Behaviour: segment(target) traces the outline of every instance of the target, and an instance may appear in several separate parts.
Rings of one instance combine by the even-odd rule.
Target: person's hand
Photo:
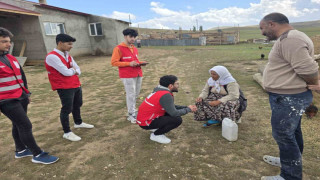
[[[130,64],[131,67],[135,67],[141,65],[135,61],[131,61]]]
[[[201,102],[203,99],[200,97],[199,96],[196,100],[196,102]]]
[[[77,72],[75,67],[71,67],[74,69],[75,73],[75,75],[79,75],[79,73]]]
[[[139,66],[145,66],[149,63],[145,61],[140,61]]]
[[[192,112],[196,112],[197,111],[197,107],[194,105],[189,105],[188,108],[190,108]]]
[[[32,99],[31,101],[31,97],[28,97],[29,104],[30,102],[31,104]]]
[[[218,100],[215,101],[211,101],[208,103],[212,106],[216,106],[222,103]]]
[[[308,89],[316,91],[318,93],[320,93],[320,79],[317,85],[308,85]]]

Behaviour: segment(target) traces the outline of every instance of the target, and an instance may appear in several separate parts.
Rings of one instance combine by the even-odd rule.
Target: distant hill
[[[315,21],[299,22],[290,23],[294,28],[305,33],[310,37],[317,36],[315,35],[320,35],[320,20]],[[249,26],[239,27],[240,35],[240,41],[245,41],[249,39],[258,38],[264,38],[264,36],[262,36],[258,25],[252,25],[254,26]],[[221,30],[226,32],[230,31],[234,31],[238,29],[233,27],[232,27]]]
[[[320,27],[320,20],[318,20],[316,21],[301,22],[291,23],[292,27],[293,25],[295,28],[308,27]]]
[[[214,30],[221,29],[229,29],[234,27],[231,26],[221,26],[223,27],[218,27],[210,28],[207,30],[206,31]]]
[[[225,26],[223,27],[219,27],[222,31],[223,32],[237,31],[239,28],[240,34],[240,41],[245,41],[249,39],[258,38],[264,38],[264,36],[262,36],[258,25],[253,25],[253,26],[233,27],[229,27]],[[290,23],[293,27],[305,33],[309,36],[312,37],[318,35],[320,35],[320,20],[315,21],[299,22]],[[179,30],[162,29],[158,29],[138,28],[134,28],[138,30],[139,30],[139,34],[149,34],[158,32],[165,33],[172,33],[176,34],[179,33]],[[214,28],[211,28],[207,30],[203,31],[206,32],[217,32],[218,28],[218,27]],[[182,30],[183,33],[192,32],[189,30]]]

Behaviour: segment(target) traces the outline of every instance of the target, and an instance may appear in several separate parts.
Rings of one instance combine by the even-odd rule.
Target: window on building
[[[100,23],[90,23],[89,26],[89,31],[91,36],[101,36],[102,34],[102,24]]]
[[[65,30],[64,25],[63,23],[58,23],[44,22],[44,26],[46,34],[47,35],[53,35],[62,34],[60,33],[65,34]]]

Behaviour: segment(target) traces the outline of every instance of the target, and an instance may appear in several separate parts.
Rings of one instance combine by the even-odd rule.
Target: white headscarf
[[[215,81],[215,80],[212,79],[212,77],[209,78],[207,83],[208,83],[209,86],[214,86],[218,93],[220,92],[220,85],[226,85],[232,82],[236,82],[236,81],[232,76],[226,67],[222,66],[218,65],[220,66],[215,66],[209,70],[209,74],[211,75],[211,71],[215,71],[219,76],[219,79]]]

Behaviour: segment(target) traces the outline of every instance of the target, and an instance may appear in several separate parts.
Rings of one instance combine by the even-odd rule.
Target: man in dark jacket
[[[173,75],[167,75],[160,78],[159,84],[154,90],[143,102],[140,106],[138,111],[137,120],[137,124],[139,124],[141,128],[152,131],[150,138],[152,140],[160,143],[167,144],[172,141],[164,135],[166,133],[176,128],[181,125],[182,121],[181,116],[186,114],[190,112],[195,112],[197,109],[195,105],[183,106],[179,106],[174,104],[173,92],[178,92],[179,85],[177,77]]]

